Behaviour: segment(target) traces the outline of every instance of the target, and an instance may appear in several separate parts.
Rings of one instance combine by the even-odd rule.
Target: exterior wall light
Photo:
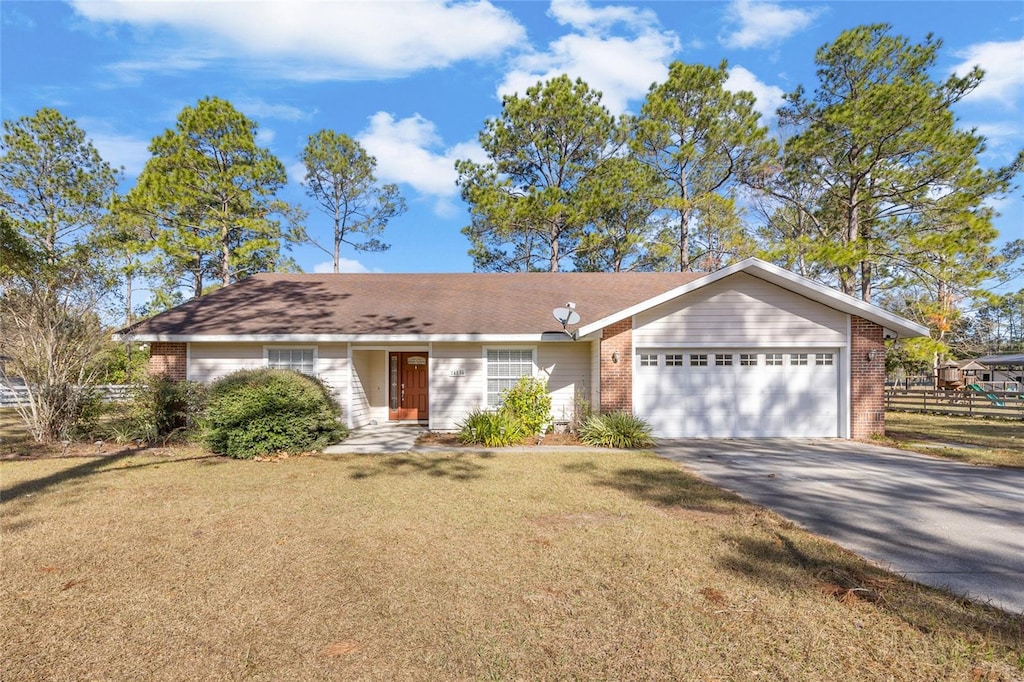
[[[876,359],[877,355],[877,351],[874,349],[872,349],[868,351],[867,356],[867,361],[872,362]]]
[[[613,352],[611,356],[612,362],[616,364],[619,362],[619,355],[618,351],[613,351]]]

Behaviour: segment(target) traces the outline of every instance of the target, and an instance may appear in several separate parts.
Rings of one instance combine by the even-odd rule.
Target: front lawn
[[[1024,468],[1024,421],[934,414],[888,411],[885,416],[886,439],[889,443],[898,447],[974,464],[1020,468]]]
[[[901,581],[648,453],[429,454],[398,456],[293,457],[274,462],[235,461],[182,449],[161,455],[127,452],[104,457],[0,461],[0,489],[4,566],[0,580],[0,679],[520,679],[1009,680],[1024,673],[1024,619]]]

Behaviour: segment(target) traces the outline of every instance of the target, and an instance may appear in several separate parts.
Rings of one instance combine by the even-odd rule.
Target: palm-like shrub
[[[593,415],[584,422],[580,428],[578,436],[581,442],[592,446],[618,448],[641,448],[653,446],[654,442],[651,432],[651,427],[644,421],[630,414],[621,412],[614,412],[598,415]]]
[[[326,386],[318,380],[291,370],[272,369],[238,371],[219,380],[211,386],[204,421],[204,441],[213,452],[237,458],[248,458],[282,452],[295,453],[319,449],[346,436],[347,430],[339,421],[341,409]]]
[[[464,444],[471,445],[482,445],[488,447],[501,447],[515,445],[521,443],[528,435],[521,421],[507,411],[501,410],[492,412],[483,410],[474,410],[459,425],[458,439]]]

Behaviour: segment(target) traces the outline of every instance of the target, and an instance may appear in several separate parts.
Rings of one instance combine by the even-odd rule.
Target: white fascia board
[[[572,338],[560,333],[512,334],[482,334],[394,335],[312,334],[242,334],[230,335],[159,334],[113,335],[114,341],[157,342],[195,342],[280,343],[404,343],[461,342],[505,343],[550,342],[572,342]]]
[[[738,272],[745,272],[812,300],[845,313],[855,315],[878,324],[902,337],[929,336],[928,328],[885,310],[756,258],[748,258],[599,320],[580,328],[579,332],[581,336],[592,333],[604,327],[711,284]]]

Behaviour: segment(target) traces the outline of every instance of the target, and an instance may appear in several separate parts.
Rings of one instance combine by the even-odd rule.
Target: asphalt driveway
[[[684,465],[714,483],[777,512],[804,527],[917,582],[940,587],[1019,613],[1024,613],[1024,471],[971,466],[863,443],[835,440],[708,440],[663,440],[656,449],[659,454]]]

